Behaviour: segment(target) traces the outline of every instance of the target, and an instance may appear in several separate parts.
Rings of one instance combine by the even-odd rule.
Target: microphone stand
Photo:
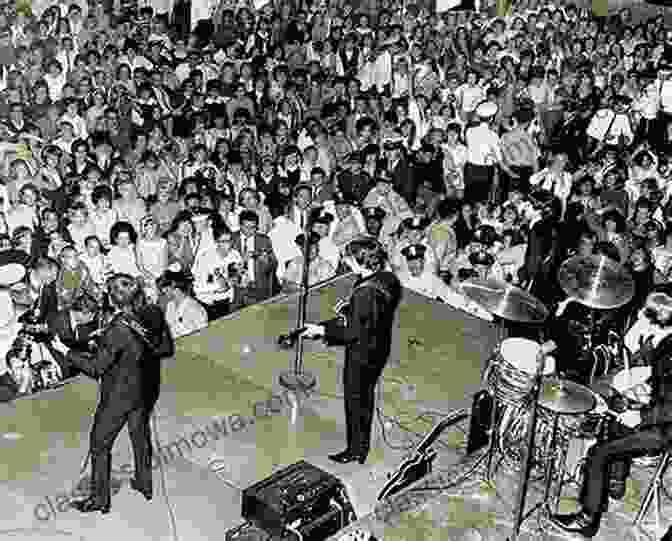
[[[516,514],[513,533],[512,537],[507,539],[507,541],[517,541],[523,523],[527,517],[525,514],[525,504],[530,476],[531,472],[534,453],[534,441],[536,433],[536,429],[538,413],[538,404],[542,386],[542,381],[545,364],[545,359],[547,354],[542,345],[537,362],[537,367],[534,379],[534,384],[531,392],[532,406],[530,421],[526,435],[526,453],[523,467],[521,471]]]
[[[304,343],[304,338],[299,334],[296,344],[295,356],[293,364],[291,369],[282,373],[279,378],[280,384],[286,389],[290,391],[297,391],[305,393],[315,387],[317,383],[316,377],[309,372],[305,371],[303,365]],[[312,230],[312,221],[308,218],[306,221],[304,230],[303,255],[303,270],[301,291],[299,302],[296,329],[302,329],[306,323],[307,304],[309,289],[310,251],[310,234]]]

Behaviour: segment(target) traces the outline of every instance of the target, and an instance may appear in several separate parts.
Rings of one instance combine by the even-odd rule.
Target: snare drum
[[[489,365],[485,378],[489,389],[500,403],[507,405],[519,405],[532,389],[534,377],[537,367],[537,360],[540,350],[540,345],[533,341],[522,338],[507,338],[499,345],[494,355],[488,361]],[[554,372],[554,363],[547,361],[544,371],[545,376]]]

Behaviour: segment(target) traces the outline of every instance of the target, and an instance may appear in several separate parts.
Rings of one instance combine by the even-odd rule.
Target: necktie
[[[250,282],[255,280],[255,267],[254,269],[255,262],[253,257],[249,257],[248,258],[248,273]],[[247,247],[247,251],[248,257],[254,252],[254,237],[250,236],[246,241]]]
[[[305,215],[304,211],[300,211],[300,226],[303,231],[305,228]]]

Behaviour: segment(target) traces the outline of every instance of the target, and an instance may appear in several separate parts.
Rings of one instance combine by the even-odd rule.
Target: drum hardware
[[[534,296],[520,288],[503,281],[491,279],[486,280],[472,279],[464,282],[461,287],[464,294],[494,316],[498,317],[504,320],[521,323],[539,324],[544,322],[548,317],[549,313],[545,305]]]
[[[518,411],[521,406],[526,407],[530,402],[530,394],[533,388],[533,382],[536,359],[541,349],[540,345],[533,341],[522,338],[509,338],[502,341],[495,350],[493,354],[486,362],[484,380],[494,401],[491,410],[490,428],[488,432],[490,436],[487,464],[487,480],[492,481],[495,470],[493,466],[495,455],[504,456],[504,447],[502,443],[502,435],[515,420],[515,416],[511,412]],[[544,366],[544,374],[554,373],[555,368],[554,363],[546,359]]]
[[[619,308],[630,302],[634,295],[634,282],[631,276],[622,265],[605,256],[577,256],[566,260],[561,266],[558,272],[558,282],[568,298],[580,303],[589,308],[602,310]]]

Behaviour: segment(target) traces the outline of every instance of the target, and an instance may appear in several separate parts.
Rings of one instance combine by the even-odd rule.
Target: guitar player
[[[328,456],[331,460],[343,464],[356,461],[364,465],[370,449],[371,432],[375,403],[375,389],[390,354],[392,329],[397,308],[401,299],[402,287],[395,274],[385,269],[387,257],[385,250],[376,239],[368,237],[352,241],[348,246],[346,262],[360,278],[353,285],[346,318],[338,318],[317,324],[306,324],[302,334],[304,338],[316,339],[321,338],[329,345],[345,345],[344,387],[347,434],[347,448],[343,452]]]

